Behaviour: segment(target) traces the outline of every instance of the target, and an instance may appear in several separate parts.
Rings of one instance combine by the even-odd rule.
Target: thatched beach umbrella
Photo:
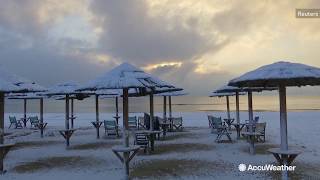
[[[289,152],[288,148],[287,127],[287,118],[286,95],[286,86],[296,86],[300,87],[303,86],[312,85],[310,86],[320,85],[320,68],[310,66],[298,63],[282,62],[279,62],[263,66],[255,70],[248,72],[241,76],[230,81],[229,85],[241,87],[279,87],[280,113],[280,124],[281,144],[280,149],[277,153],[273,153],[274,155],[278,154],[278,156],[283,164],[290,164],[297,155],[298,154],[293,155],[294,157],[289,158],[288,153],[284,154],[285,152]],[[287,176],[287,173],[285,172],[284,176]]]
[[[144,95],[148,94],[152,95],[156,90],[156,88],[160,88],[165,87],[174,88],[174,86],[163,81],[149,74],[148,74],[132,65],[128,63],[123,63],[95,80],[90,82],[86,85],[78,89],[81,91],[93,91],[109,89],[118,89],[122,90],[123,102],[123,118],[124,136],[123,134],[124,140],[124,148],[114,149],[117,152],[123,152],[125,161],[129,159],[130,152],[127,152],[127,150],[130,150],[129,145],[128,121],[129,113],[128,104],[129,98],[129,89],[137,89],[140,95]],[[124,162],[127,176],[129,175],[129,162]]]
[[[243,93],[239,93],[237,94],[236,92],[232,92],[220,93],[213,91],[215,92],[211,93],[209,97],[220,97],[218,98],[226,97],[227,109],[227,115],[230,120],[230,112],[229,97],[231,96],[242,95],[246,95]],[[237,100],[237,112],[239,112],[239,100]],[[239,99],[238,97],[237,99]]]
[[[24,124],[24,127],[26,127],[27,117],[27,110],[26,112],[27,106],[27,100],[39,100],[40,112],[39,110],[40,116],[40,122],[37,127],[38,128],[40,129],[40,135],[42,139],[43,137],[44,130],[46,127],[47,123],[44,123],[43,119],[44,109],[44,98],[47,98],[40,93],[22,93],[20,94],[8,94],[6,97],[9,99],[23,100],[24,102],[24,116],[23,120]]]
[[[15,93],[36,92],[41,91],[44,89],[40,89],[36,83],[32,82],[9,72],[2,68],[0,68],[0,174],[4,174],[3,167],[3,160],[5,156],[13,145],[14,144],[4,144],[4,117],[5,93]]]
[[[96,128],[97,136],[96,136],[98,140],[100,137],[100,132],[99,130],[102,124],[99,119],[100,119],[99,114],[99,98],[103,98],[108,96],[109,97],[115,97],[116,99],[116,110],[118,115],[118,101],[119,91],[117,90],[111,90],[107,89],[109,90],[102,90],[93,92],[91,92],[95,94],[95,103],[96,117],[96,121],[91,122],[94,127]],[[117,125],[118,123],[118,118],[117,120]]]
[[[65,129],[59,131],[61,135],[65,138],[66,142],[66,147],[68,147],[70,143],[70,139],[75,130],[75,129],[70,128],[69,120],[74,117],[70,117],[70,106],[69,108],[70,103],[69,101],[71,96],[76,96],[80,98],[81,98],[87,94],[83,93],[74,91],[78,88],[78,84],[71,82],[66,82],[68,83],[64,83],[58,84],[52,87],[46,92],[44,94],[48,95],[49,97],[64,96],[65,102]]]
[[[240,119],[239,102],[239,93],[244,92],[248,93],[248,107],[249,121],[252,125],[253,120],[253,116],[252,97],[252,92],[260,92],[266,90],[272,91],[278,89],[274,87],[244,87],[240,88],[232,86],[227,85],[220,88],[215,91],[217,93],[236,93],[236,119],[238,124],[240,123]],[[239,139],[239,134],[238,137]]]
[[[172,118],[172,108],[171,97],[174,96],[181,96],[188,95],[188,93],[183,90],[179,91],[175,91],[162,93],[156,94],[156,96],[162,96],[163,98],[163,118],[166,119],[167,119],[167,96],[169,100],[169,118]]]

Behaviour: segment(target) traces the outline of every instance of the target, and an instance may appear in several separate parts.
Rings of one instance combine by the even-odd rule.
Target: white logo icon
[[[242,171],[246,171],[246,165],[244,164],[239,164],[238,169],[239,167],[239,171],[244,172]]]

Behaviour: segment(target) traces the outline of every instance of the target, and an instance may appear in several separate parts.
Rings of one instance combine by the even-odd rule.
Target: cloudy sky
[[[15,73],[38,82],[46,86],[65,81],[71,81],[85,82],[98,76],[115,66],[123,62],[128,62],[140,67],[147,71],[198,95],[206,95],[213,89],[222,85],[228,80],[245,72],[266,64],[282,60],[305,63],[320,67],[320,40],[320,19],[303,19],[295,17],[295,8],[320,8],[320,1],[279,0],[232,0],[228,1],[214,0],[85,0],[67,0],[63,1],[49,0],[0,0],[0,64]]]

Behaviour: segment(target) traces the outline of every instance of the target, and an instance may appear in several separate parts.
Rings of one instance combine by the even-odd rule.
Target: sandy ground
[[[208,127],[196,127],[188,126],[181,132],[169,132],[165,140],[159,140],[155,142],[155,151],[148,155],[141,152],[135,157],[130,165],[131,179],[279,179],[279,172],[261,172],[254,171],[240,172],[237,167],[240,163],[256,165],[272,164],[276,165],[276,161],[273,156],[266,151],[269,148],[278,147],[278,128],[271,126],[267,128],[267,141],[256,145],[256,155],[250,155],[248,152],[249,145],[244,139],[236,141],[236,133],[232,130],[232,137],[234,141],[231,143],[218,143],[214,142],[216,135],[211,133]],[[66,179],[76,179],[81,180],[89,179],[93,180],[97,179],[123,179],[123,168],[121,163],[111,151],[111,147],[122,143],[122,138],[112,138],[103,136],[101,139],[97,140],[95,134],[95,129],[87,127],[82,127],[78,129],[72,137],[70,147],[66,149],[64,139],[59,134],[56,127],[49,127],[45,132],[45,137],[41,139],[37,130],[28,129],[14,130],[7,130],[6,142],[16,142],[16,147],[9,152],[5,160],[5,167],[8,171],[5,175],[0,177],[0,179],[10,180],[31,179],[37,180]],[[320,162],[318,146],[318,142],[315,142],[318,136],[311,136],[313,140],[306,138],[306,135],[299,134],[301,128],[297,128],[294,135],[291,133],[289,137],[289,142],[291,146],[303,150],[303,154],[299,156],[294,163],[297,167],[296,171],[289,175],[294,179],[301,179],[316,178],[320,176],[319,169]],[[103,129],[101,129],[101,134],[104,134]],[[133,144],[133,138],[129,141]],[[305,115],[295,116],[297,117],[306,116]],[[309,123],[314,123],[311,119]],[[310,129],[320,127],[317,126]]]

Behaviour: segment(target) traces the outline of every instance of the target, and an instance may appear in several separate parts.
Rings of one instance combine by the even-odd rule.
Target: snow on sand
[[[248,145],[244,139],[230,143],[214,143],[215,134],[211,134],[208,128],[207,113],[203,112],[191,112],[189,113],[175,113],[174,116],[183,116],[184,120],[185,131],[169,133],[166,140],[155,141],[155,151],[148,155],[140,153],[135,157],[130,165],[131,177],[135,179],[174,179],[178,178],[187,179],[254,179],[258,178],[265,179],[273,179],[278,177],[278,173],[264,172],[240,172],[237,167],[240,163],[257,165],[272,164],[276,165],[275,160],[266,150],[271,147],[276,147],[280,143],[279,130],[279,112],[258,112],[254,114],[260,116],[262,122],[267,122],[266,137],[267,142],[257,144],[257,154],[253,156],[248,154]],[[9,180],[14,179],[32,179],[36,180],[71,179],[85,180],[106,179],[123,179],[123,169],[121,163],[111,151],[112,146],[121,144],[122,139],[109,138],[105,137],[99,140],[95,139],[95,130],[90,127],[90,122],[94,120],[94,114],[78,114],[75,123],[76,128],[81,128],[72,136],[70,149],[66,149],[63,139],[56,130],[64,127],[64,114],[45,114],[45,121],[49,123],[46,135],[42,140],[36,130],[25,129],[19,130],[7,129],[9,122],[5,122],[6,130],[10,135],[6,136],[6,142],[16,142],[17,146],[9,152],[5,160],[5,167],[8,171],[1,179]],[[316,177],[320,175],[317,169],[320,164],[319,150],[320,144],[317,140],[320,134],[320,124],[318,119],[320,112],[314,111],[290,112],[288,116],[288,127],[289,145],[302,149],[303,153],[296,160],[293,165],[297,165],[297,170],[292,176],[298,178]],[[102,113],[100,119],[111,119],[112,114]],[[212,112],[216,116],[226,117],[224,112]],[[243,121],[247,119],[248,114],[244,112],[240,114]],[[22,114],[10,114],[21,118]],[[234,141],[236,132],[232,131]],[[8,113],[4,119],[8,121]],[[103,133],[103,127],[100,132]]]

